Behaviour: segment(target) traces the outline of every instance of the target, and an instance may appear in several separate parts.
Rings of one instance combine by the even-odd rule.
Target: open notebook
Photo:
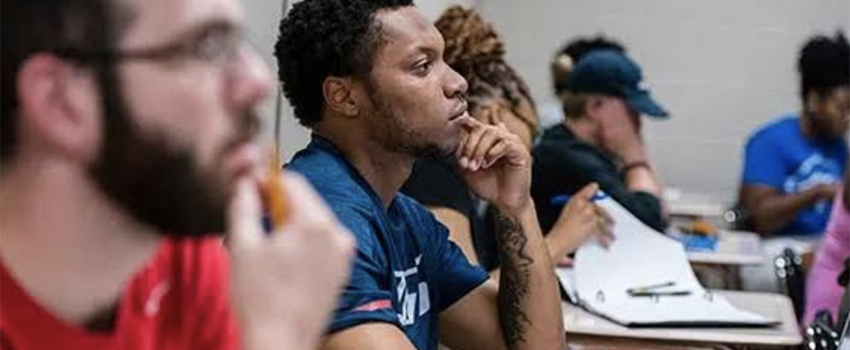
[[[697,280],[690,266],[683,245],[646,226],[609,196],[596,202],[615,219],[614,234],[616,239],[607,250],[592,241],[584,245],[576,252],[574,274],[568,279],[561,273],[562,283],[570,296],[586,309],[623,325],[630,326],[768,326],[779,323],[757,314],[736,308],[723,297],[712,293],[703,288]],[[654,289],[654,291],[676,292],[688,295],[642,296],[631,296],[626,290],[634,287],[655,285],[672,281],[672,286]]]

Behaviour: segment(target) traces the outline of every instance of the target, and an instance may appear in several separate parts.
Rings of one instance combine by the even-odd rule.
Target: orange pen
[[[265,193],[266,202],[269,212],[272,230],[278,229],[288,220],[289,211],[284,192],[281,176],[282,171],[279,159],[279,152],[276,147],[270,163],[270,168],[266,178],[263,184],[263,189]]]

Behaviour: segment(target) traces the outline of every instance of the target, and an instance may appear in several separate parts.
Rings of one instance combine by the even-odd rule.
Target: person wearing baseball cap
[[[603,35],[589,37],[579,37],[568,42],[561,48],[556,53],[552,58],[549,64],[550,74],[554,97],[558,97],[563,91],[562,81],[567,77],[579,60],[590,52],[601,50],[615,50],[626,53],[626,47],[614,39]],[[562,123],[565,118],[563,111],[561,100],[557,98],[551,101],[546,101],[540,104],[538,108],[541,131]]]
[[[669,114],[652,96],[644,85],[641,68],[621,50],[603,49],[593,51],[583,56],[573,67],[569,73],[556,83],[566,118],[564,122],[546,130],[534,150],[532,191],[541,225],[547,230],[556,222],[562,208],[553,198],[574,193],[589,183],[596,182],[600,188],[650,227],[662,232],[667,226],[667,215],[662,195],[663,186],[648,157],[641,134],[641,115],[665,120]]]

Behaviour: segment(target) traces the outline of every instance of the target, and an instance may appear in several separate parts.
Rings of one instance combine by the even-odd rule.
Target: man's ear
[[[344,77],[339,77],[329,76],[324,80],[322,88],[325,101],[328,109],[347,117],[353,117],[358,115],[361,107],[355,91],[356,87],[352,78]]]
[[[44,53],[35,55],[23,62],[17,76],[17,86],[19,103],[20,133],[20,146],[31,145],[56,155],[76,159],[85,163],[96,158],[101,135],[101,111],[97,88],[90,75],[85,73],[68,63],[52,55]]]

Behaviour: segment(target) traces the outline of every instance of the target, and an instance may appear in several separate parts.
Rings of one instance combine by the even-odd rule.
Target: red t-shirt
[[[108,333],[91,331],[60,321],[41,306],[24,291],[4,265],[0,264],[0,348],[7,350],[180,350],[188,349],[223,350],[238,349],[239,341],[235,320],[229,305],[227,257],[219,239],[201,239],[165,240],[154,256],[130,281],[121,297],[114,329]],[[81,277],[80,283],[86,283]]]

